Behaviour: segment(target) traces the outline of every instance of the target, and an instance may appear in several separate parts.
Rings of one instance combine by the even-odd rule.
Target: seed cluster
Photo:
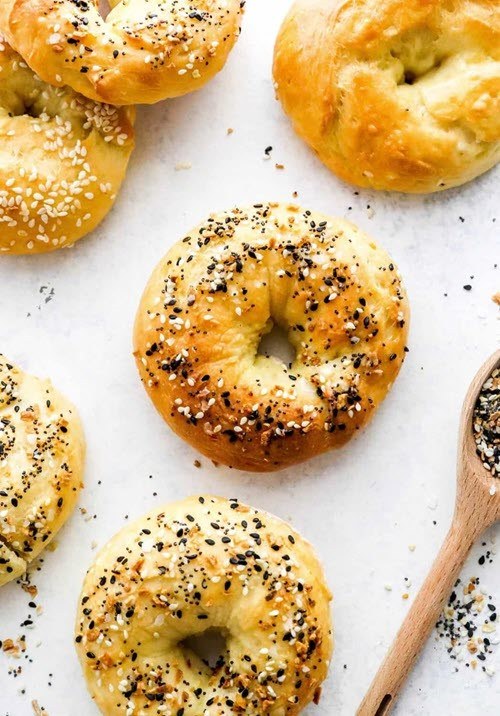
[[[436,626],[439,639],[444,642],[450,658],[471,668],[477,668],[478,664],[489,675],[493,675],[494,667],[486,663],[494,648],[500,641],[496,635],[497,608],[493,602],[493,598],[481,587],[479,578],[473,577],[465,584],[459,579]]]
[[[52,87],[39,79],[19,56],[0,37],[0,77],[4,90],[0,95],[0,134],[15,160],[4,162],[0,180],[0,251],[8,252],[48,250],[70,244],[92,229],[107,212],[115,199],[133,144],[133,131],[127,111],[88,100],[69,89]],[[103,153],[114,168],[105,175],[101,169]],[[101,139],[89,141],[90,135]]]
[[[1,573],[14,576],[14,570],[21,565],[21,560],[30,561],[35,558],[60,527],[76,498],[80,485],[78,454],[79,436],[72,431],[75,426],[71,412],[62,408],[61,402],[48,382],[44,384],[24,375],[0,356],[0,541],[4,548],[4,561],[0,560],[0,580],[4,580]],[[8,556],[11,551],[19,558]]]
[[[286,523],[236,501],[200,496],[150,514],[109,543],[88,574],[81,598],[76,640],[89,684],[99,705],[109,714],[212,715],[223,713],[258,715],[269,713],[296,714],[314,697],[317,701],[331,652],[329,594],[313,551]],[[222,629],[227,636],[226,647],[214,667],[202,661],[183,643],[189,637],[213,628]]]
[[[493,477],[500,477],[500,368],[496,368],[482,387],[474,410],[473,427],[477,453],[482,460],[484,468],[490,472]]]
[[[256,205],[249,210],[237,210],[213,217],[176,245],[161,265],[162,279],[155,274],[138,317],[143,332],[136,342],[137,356],[147,388],[166,402],[159,406],[165,418],[202,431],[207,436],[233,444],[254,443],[269,453],[275,443],[316,431],[323,433],[322,441],[343,441],[368,420],[377,404],[374,394],[383,395],[396,375],[404,357],[407,327],[406,300],[398,272],[391,260],[350,225],[330,221],[294,207]],[[272,321],[285,328],[297,355],[291,367],[276,364],[275,359],[257,355],[259,341]]]

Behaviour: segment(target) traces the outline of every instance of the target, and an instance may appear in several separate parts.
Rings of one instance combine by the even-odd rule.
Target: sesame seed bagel
[[[282,520],[233,500],[197,496],[154,510],[118,534],[106,545],[87,574],[79,604],[76,626],[77,649],[90,693],[105,716],[149,715],[213,716],[239,714],[250,716],[292,716],[299,713],[313,698],[317,703],[332,653],[331,598],[320,563],[310,544]],[[207,633],[215,629],[227,639],[222,653],[212,668],[185,640]]]
[[[239,34],[244,1],[240,0],[120,0],[110,0],[111,10],[105,19],[100,13],[98,0],[3,0],[0,4],[0,30],[40,77],[56,86],[67,85],[91,99],[121,105],[145,103],[150,104],[168,98],[179,96],[200,88],[222,69]]]
[[[40,380],[21,371],[0,355],[0,585],[20,576],[54,537],[69,517],[75,505],[82,482],[84,455],[84,439],[81,425],[75,409],[47,380]]]
[[[136,360],[143,383],[159,412],[177,434],[214,461],[245,470],[268,471],[280,469],[346,443],[371,417],[396,378],[404,358],[409,309],[399,275],[389,256],[352,224],[293,206],[269,204],[214,215],[175,245],[157,267],[146,288],[136,318],[134,343]],[[291,367],[272,356],[258,354],[260,340],[276,324],[285,330],[296,355]]]
[[[43,253],[71,245],[94,229],[111,209],[126,172],[128,161],[134,145],[133,109],[119,109],[87,99],[68,88],[55,88],[39,79],[16,52],[0,37],[0,138],[4,149],[0,155],[0,252],[14,254]]]
[[[363,187],[414,193],[436,192],[468,182],[493,167],[500,160],[500,6],[497,0],[296,0],[285,20],[276,42],[274,72],[277,93],[298,134],[313,148],[324,163],[344,180]]]

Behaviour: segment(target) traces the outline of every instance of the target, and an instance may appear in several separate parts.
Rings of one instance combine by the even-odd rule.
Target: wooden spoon
[[[500,479],[492,477],[477,454],[472,425],[475,405],[482,387],[500,361],[500,351],[496,351],[483,365],[472,382],[465,400],[462,410],[458,459],[457,492],[454,517],[447,537],[426,579],[357,712],[357,716],[385,716],[391,712],[400,691],[433,627],[438,619],[444,604],[449,597],[466,559],[475,541],[484,530],[500,519]]]

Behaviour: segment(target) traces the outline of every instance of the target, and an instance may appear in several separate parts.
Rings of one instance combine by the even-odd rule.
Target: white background
[[[48,377],[79,406],[89,443],[85,488],[79,504],[97,517],[87,522],[78,510],[58,538],[56,551],[46,554],[41,571],[33,574],[43,612],[31,630],[19,627],[30,612],[28,595],[16,583],[3,588],[0,595],[0,640],[26,633],[27,655],[18,662],[0,653],[0,716],[31,715],[31,699],[37,699],[52,716],[96,716],[97,710],[88,696],[72,644],[75,605],[85,571],[95,554],[91,543],[102,545],[124,524],[125,514],[135,518],[156,505],[202,491],[237,497],[289,520],[317,547],[335,595],[336,653],[321,705],[306,712],[320,716],[352,716],[410,603],[402,600],[405,576],[411,580],[410,597],[415,594],[448,528],[454,499],[456,439],[459,411],[468,383],[481,362],[499,346],[499,310],[490,298],[500,287],[499,259],[498,170],[463,188],[427,198],[356,191],[333,177],[294,134],[272,93],[271,64],[274,39],[289,0],[249,1],[242,36],[223,73],[200,93],[138,111],[136,148],[125,185],[112,214],[96,232],[73,249],[39,258],[0,257],[0,350],[31,372]],[[140,294],[153,267],[171,245],[211,212],[265,200],[291,200],[295,190],[303,206],[350,218],[385,246],[402,269],[412,305],[411,351],[393,391],[366,432],[346,448],[276,475],[251,475],[214,467],[203,457],[201,470],[192,466],[198,455],[173,435],[153,409],[139,381],[131,354],[131,329]],[[397,716],[451,714],[499,714],[500,677],[456,668],[444,650],[432,637],[395,710]],[[495,564],[478,567],[476,550],[463,575],[478,575],[496,599],[500,601],[500,554]],[[23,674],[14,679],[7,670],[20,666]],[[192,162],[190,170],[175,171],[176,164]],[[500,668],[500,646],[490,663]],[[271,160],[263,159],[266,146],[274,146]],[[51,288],[54,300],[43,303]]]

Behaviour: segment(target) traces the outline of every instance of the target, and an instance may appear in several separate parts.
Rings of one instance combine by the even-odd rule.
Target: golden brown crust
[[[119,109],[87,99],[68,88],[55,88],[40,80],[19,56],[0,38],[0,141],[7,149],[0,155],[0,253],[19,254],[43,253],[71,245],[94,229],[111,209],[126,172],[128,161],[134,145],[133,108]]]
[[[100,14],[97,1],[77,2],[73,0],[3,0],[0,4],[0,29],[32,68],[46,81],[56,86],[67,85],[91,99],[117,105],[151,103],[188,93],[201,87],[222,69],[239,33],[244,4],[241,0],[197,0],[193,3],[185,0],[142,0],[131,2],[110,2],[113,8],[105,20]]]
[[[0,585],[20,575],[50,542],[69,517],[74,508],[82,482],[84,455],[84,441],[82,428],[75,408],[47,381],[30,376],[14,366],[0,355],[0,548]]]
[[[345,443],[367,423],[391,386],[403,362],[408,325],[408,305],[397,270],[388,255],[351,224],[289,205],[261,205],[215,215],[174,246],[155,270],[144,293],[136,319],[134,343],[136,360],[144,385],[158,410],[176,433],[213,460],[245,470],[270,471],[286,467]],[[260,338],[271,329],[274,322],[284,328],[297,355],[290,369],[275,358],[257,355]]]
[[[282,520],[233,500],[206,496],[194,497],[154,510],[118,534],[106,545],[87,574],[81,596],[76,624],[77,650],[91,694],[105,716],[129,716],[142,712],[157,716],[167,713],[189,716],[227,716],[240,713],[249,716],[295,716],[316,697],[327,672],[333,646],[329,603],[331,598],[320,564],[310,544]],[[226,651],[213,670],[185,645],[184,640],[214,628],[226,634]]]
[[[500,10],[497,0],[296,0],[282,27],[275,48],[274,75],[278,95],[298,134],[315,150],[322,161],[341,178],[360,186],[407,192],[434,192],[465,183],[491,168],[500,159]]]

